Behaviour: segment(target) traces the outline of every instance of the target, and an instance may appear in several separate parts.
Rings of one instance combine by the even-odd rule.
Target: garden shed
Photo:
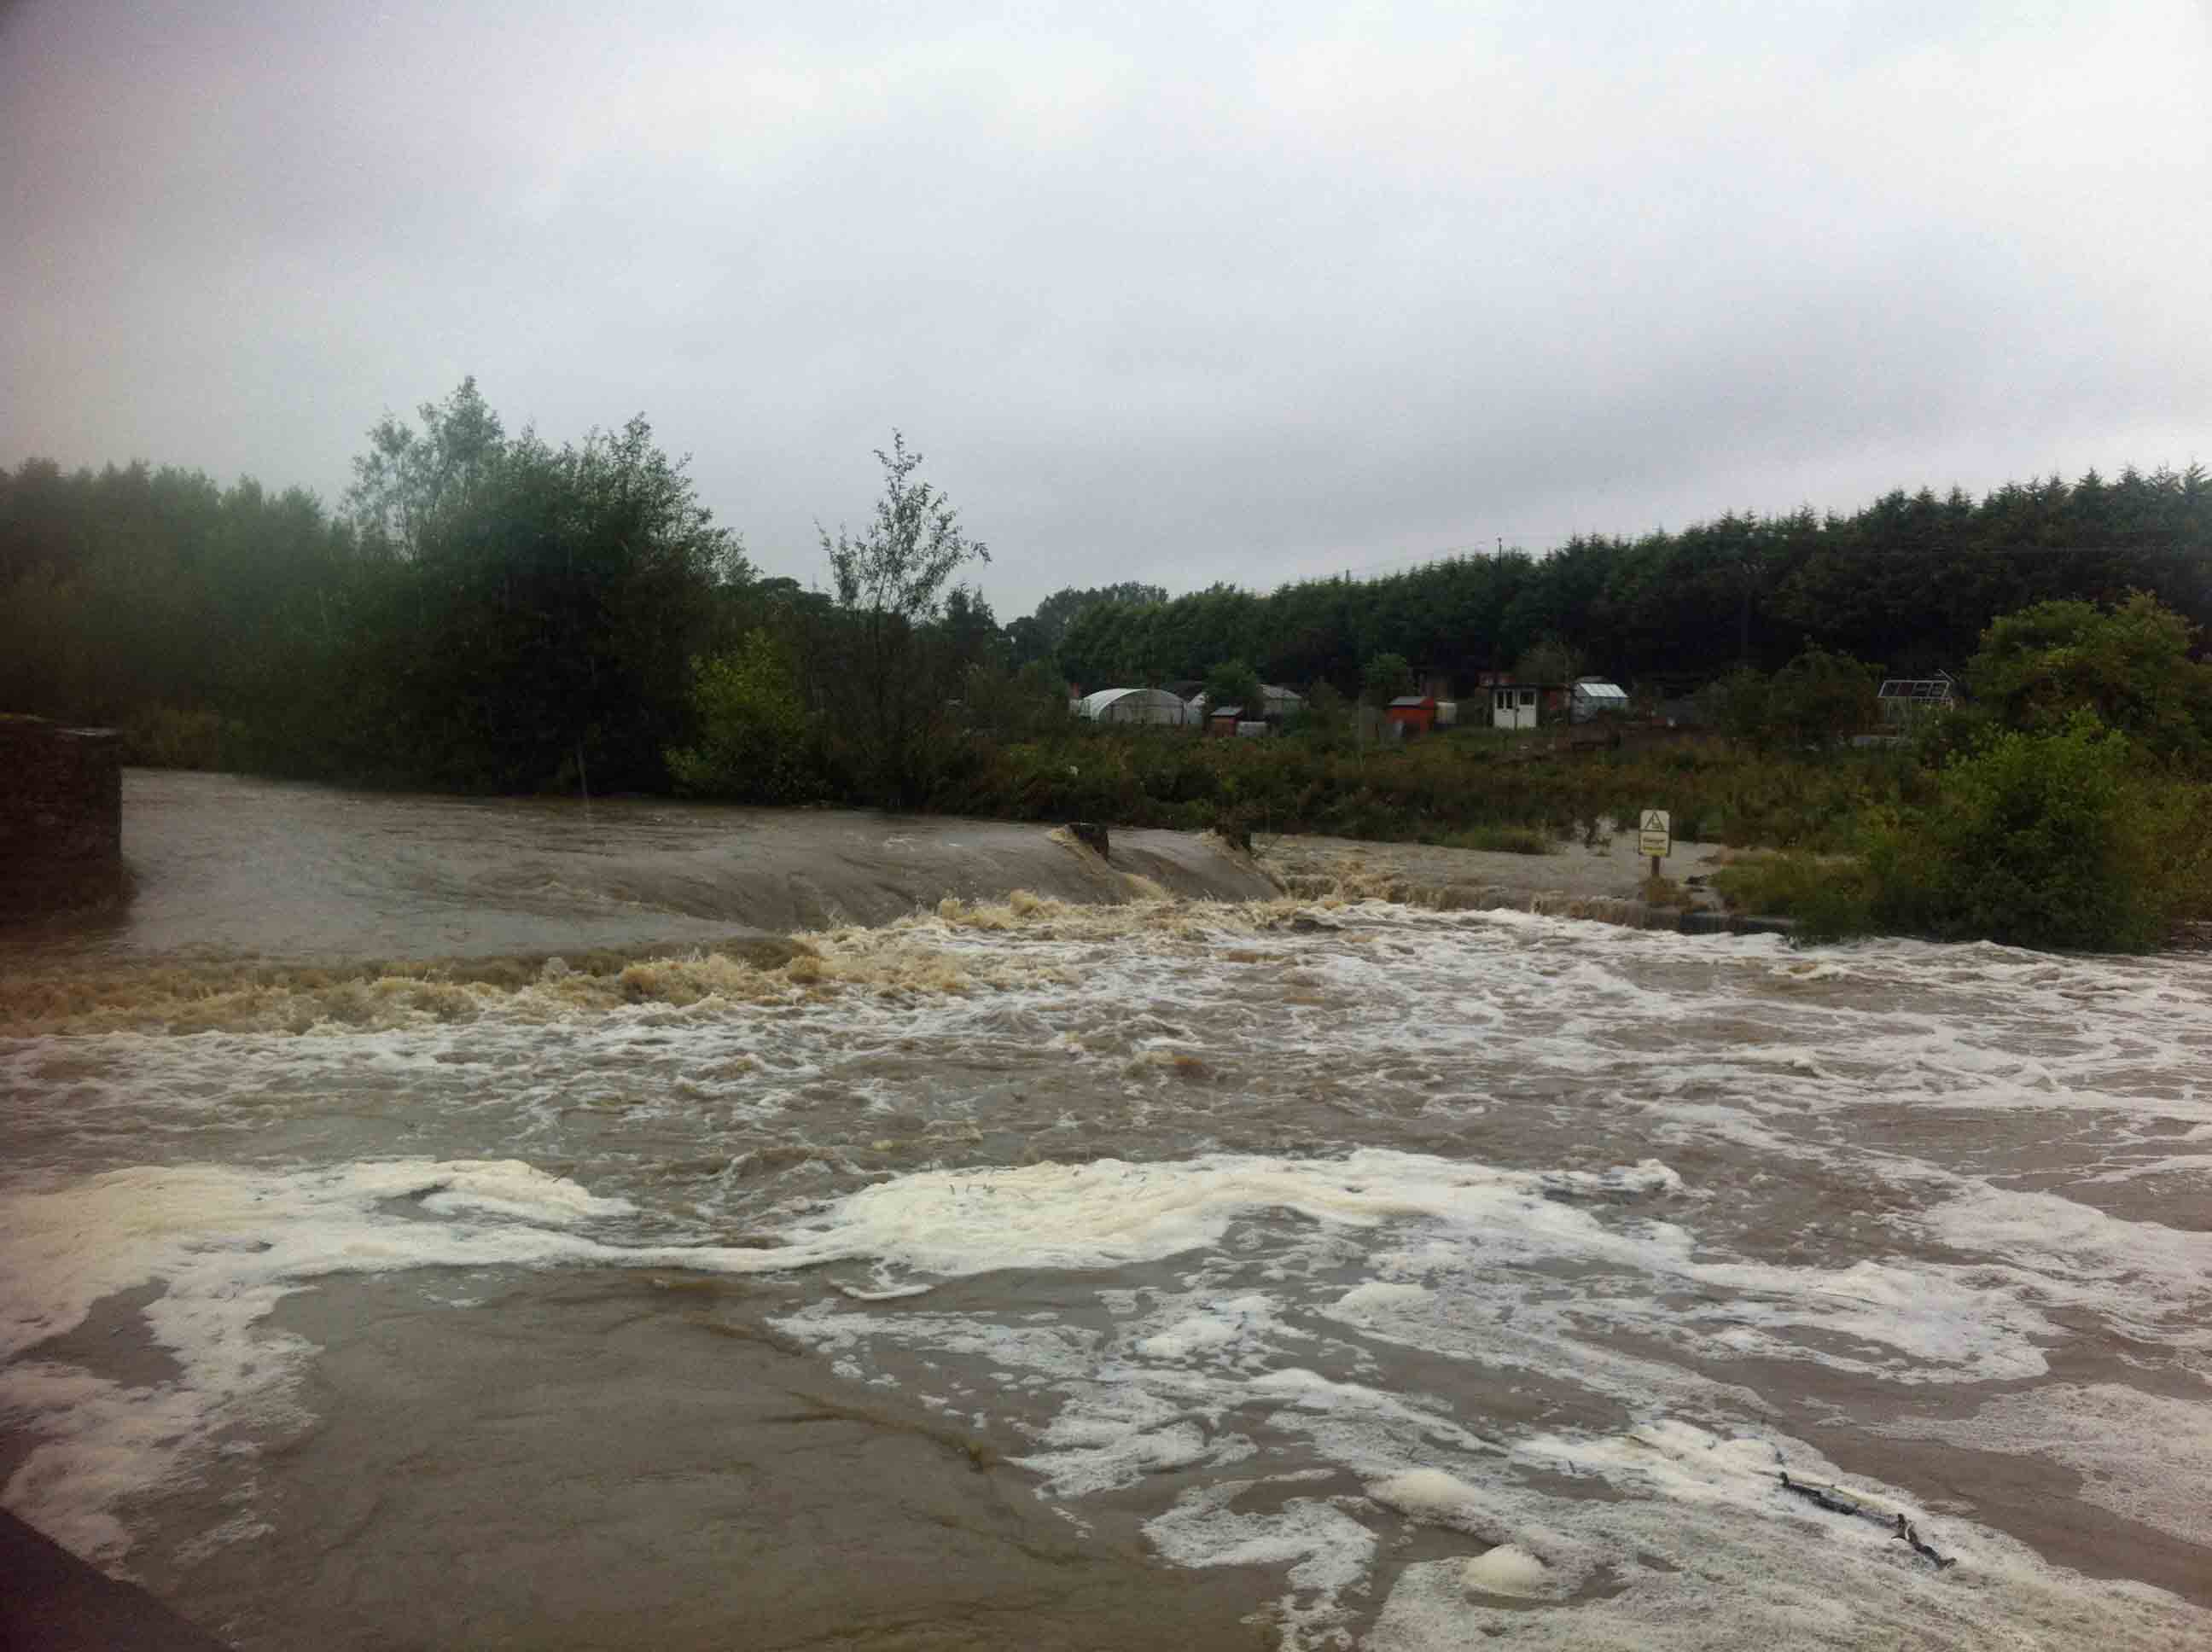
[[[1514,730],[1534,729],[1539,726],[1540,710],[1548,696],[1555,705],[1557,690],[1545,684],[1498,682],[1486,686],[1491,700],[1493,728]]]
[[[1435,726],[1438,703],[1433,696],[1406,695],[1393,699],[1384,709],[1389,722],[1400,726],[1401,735],[1428,732]]]

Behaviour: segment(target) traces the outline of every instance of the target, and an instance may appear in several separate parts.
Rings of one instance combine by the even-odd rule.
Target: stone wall
[[[36,718],[0,715],[0,921],[112,901],[122,893],[120,738],[113,730],[64,728]]]

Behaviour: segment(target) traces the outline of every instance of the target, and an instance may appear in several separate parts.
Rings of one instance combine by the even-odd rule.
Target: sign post
[[[1651,878],[1656,880],[1661,876],[1661,860],[1671,853],[1671,826],[1669,811],[1663,810],[1646,809],[1642,811],[1639,834],[1639,853],[1651,859]]]

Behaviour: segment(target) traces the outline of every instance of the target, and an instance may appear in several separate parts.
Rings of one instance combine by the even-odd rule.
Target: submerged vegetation
[[[556,448],[530,430],[510,436],[471,380],[411,423],[379,422],[341,503],[143,465],[70,475],[41,460],[0,473],[0,705],[123,728],[132,762],[463,791],[664,791],[764,803],[867,802],[1025,818],[1401,838],[1534,853],[1663,804],[1680,836],[1762,849],[1715,880],[1733,902],[1796,915],[1808,934],[1890,930],[2051,945],[2144,947],[2212,909],[2212,686],[2194,650],[2212,608],[2212,483],[2200,468],[2005,487],[1981,500],[1896,493],[1850,516],[1736,517],[1632,540],[1581,538],[1553,555],[1455,557],[1381,580],[1302,580],[1266,595],[1220,586],[1180,598],[1141,583],[1062,591],[1005,627],[961,574],[986,557],[896,433],[867,527],[823,538],[830,592],[760,576],[640,418]],[[1586,665],[1629,682],[1646,706],[1697,692],[1712,732],[1593,745],[1468,727],[1397,746],[1363,738],[1360,705],[1510,662],[1524,680],[1563,680]],[[1307,708],[1264,742],[1071,722],[1070,685],[1203,682],[1217,702],[1258,701],[1263,683],[1298,684]],[[1847,738],[1874,726],[1881,676],[1956,672],[1972,697],[1899,749],[1851,750]]]

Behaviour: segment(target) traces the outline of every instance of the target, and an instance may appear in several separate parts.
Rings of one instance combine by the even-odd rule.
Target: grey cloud
[[[1256,584],[1507,538],[1640,529],[1735,508],[1847,507],[1893,484],[1983,487],[2038,471],[2212,458],[2212,342],[2200,325],[2212,167],[2212,29],[2201,6],[1650,6],[1043,8],[1010,20],[953,6],[510,8],[461,3],[368,10],[26,3],[0,20],[0,164],[20,234],[2,247],[0,459],[38,451],[75,463],[136,455],[337,490],[368,423],[476,374],[502,414],[559,438],[643,410],[771,571],[817,574],[813,524],[862,515],[876,479],[870,452],[899,424],[998,556],[985,586],[1008,615],[1060,584],[1126,577]]]

